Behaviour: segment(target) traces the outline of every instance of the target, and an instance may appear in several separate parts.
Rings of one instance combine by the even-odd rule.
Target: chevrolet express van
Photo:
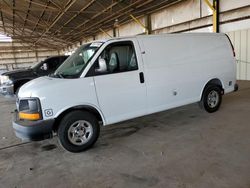
[[[85,44],[78,48],[56,71],[54,75],[38,78],[27,83],[21,87],[18,94],[16,118],[13,122],[13,127],[17,136],[23,139],[38,140],[48,138],[57,133],[61,145],[67,150],[73,152],[80,152],[89,148],[95,143],[99,135],[100,127],[111,124],[192,103],[199,102],[207,112],[211,113],[217,111],[221,105],[222,95],[237,90],[236,77],[236,66],[233,47],[229,39],[225,34],[205,33],[199,34],[169,34],[115,38],[103,41],[96,41]]]

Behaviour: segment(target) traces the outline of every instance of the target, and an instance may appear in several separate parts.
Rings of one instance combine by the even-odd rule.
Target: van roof
[[[92,41],[89,43],[97,42],[97,43],[99,42],[103,43],[114,40],[121,40],[135,38],[144,38],[153,37],[170,36],[181,36],[179,35],[186,36],[212,36],[210,35],[218,36],[226,35],[223,33],[214,33],[204,32],[200,33],[196,32],[198,33],[168,33],[156,34],[144,35],[146,34],[141,35],[137,35],[121,37],[116,37],[107,39],[97,40]]]

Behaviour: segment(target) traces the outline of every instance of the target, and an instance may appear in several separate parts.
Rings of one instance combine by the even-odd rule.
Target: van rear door
[[[141,63],[142,62],[139,47],[135,38],[131,40],[121,41],[117,42],[113,42],[106,46],[98,59],[101,58],[105,59],[107,66],[107,72],[100,74],[95,73],[94,79],[100,108],[105,117],[106,123],[108,124],[117,122],[121,121],[142,115],[146,114],[146,87],[144,82],[143,67]],[[96,61],[95,64],[99,64]]]

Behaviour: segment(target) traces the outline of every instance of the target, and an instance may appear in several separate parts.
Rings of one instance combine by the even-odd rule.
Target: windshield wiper
[[[57,74],[60,78],[64,78],[63,74],[61,73],[57,73]]]
[[[63,74],[63,77],[66,78],[76,78],[76,75],[68,74]]]
[[[53,73],[55,74],[51,74],[48,76],[60,78],[64,78],[63,74],[61,73]]]
[[[48,75],[49,77],[62,78],[77,78],[77,76],[76,75],[68,74],[64,74],[60,72],[59,72],[52,74]]]

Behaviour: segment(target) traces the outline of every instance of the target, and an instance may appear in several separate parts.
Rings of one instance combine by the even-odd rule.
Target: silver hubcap
[[[88,142],[92,136],[93,134],[93,128],[91,124],[87,121],[83,120],[80,120],[75,122],[69,127],[68,132],[68,138],[71,143],[75,145],[82,145]]]
[[[212,91],[208,94],[207,103],[210,108],[213,108],[217,106],[219,101],[219,96],[218,92],[217,92],[213,90],[214,91]]]

